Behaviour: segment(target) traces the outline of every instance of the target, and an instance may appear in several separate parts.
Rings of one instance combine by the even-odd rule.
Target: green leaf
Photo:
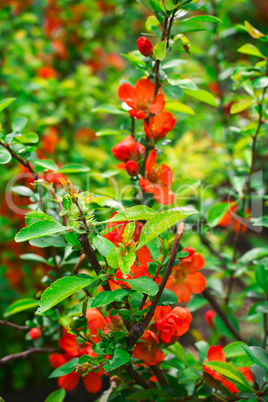
[[[126,131],[127,130],[113,129],[102,129],[96,132],[96,136],[99,137],[111,135],[120,135],[125,134],[130,135],[130,132]]]
[[[92,308],[99,307],[109,304],[115,301],[119,302],[123,300],[123,298],[127,296],[129,294],[129,290],[121,289],[117,289],[113,291],[103,291],[98,294],[94,300],[91,306]]]
[[[114,370],[123,365],[129,362],[130,358],[130,357],[129,353],[122,349],[118,348],[119,349],[115,349],[112,359],[109,361],[104,365],[104,369],[108,372]]]
[[[11,188],[11,191],[17,194],[24,196],[30,197],[34,195],[34,192],[29,188],[25,186],[15,186]]]
[[[66,245],[66,243],[63,238],[58,235],[52,235],[50,236],[43,237],[35,239],[34,239],[29,242],[32,246],[42,248],[49,247],[53,245],[55,247],[65,247]]]
[[[17,132],[20,133],[26,125],[28,120],[26,117],[18,117],[17,119],[16,117],[12,123],[12,126],[13,132]]]
[[[141,232],[140,240],[137,249],[139,249],[161,234],[166,231],[174,225],[189,216],[196,213],[196,210],[186,209],[181,208],[165,211],[158,213],[147,222],[143,228]]]
[[[245,353],[241,347],[241,346],[246,345],[245,343],[237,341],[238,342],[233,342],[227,345],[223,348],[224,353],[226,357],[227,358],[231,358],[245,355]]]
[[[162,0],[150,0],[150,3],[157,18],[162,25],[164,18],[167,14],[166,15],[166,11],[162,3]]]
[[[100,106],[95,108],[91,110],[94,113],[100,113],[113,114],[117,115],[118,114],[126,114],[127,112],[112,105],[102,105]],[[119,131],[117,130],[116,130],[117,132]]]
[[[252,55],[258,57],[260,57],[266,59],[266,58],[260,51],[257,47],[249,43],[247,43],[238,49],[238,52],[245,54]]]
[[[37,134],[32,132],[26,135],[20,135],[16,137],[16,140],[20,142],[21,143],[33,143],[33,144],[38,142],[39,140],[39,138]]]
[[[185,21],[198,22],[207,22],[218,23],[222,21],[218,18],[214,16],[210,15],[198,15],[196,16],[195,16],[188,18],[182,21]]]
[[[216,227],[223,217],[227,212],[229,210],[230,206],[228,203],[222,202],[223,203],[216,204],[211,207],[208,212],[207,223],[212,227]]]
[[[184,92],[183,90],[180,86],[176,85],[166,86],[164,88],[164,92],[169,98],[176,99],[180,98],[183,94]]]
[[[197,99],[212,106],[213,106],[217,107],[217,103],[213,95],[210,93],[206,91],[198,89],[198,90],[183,89],[185,94]]]
[[[37,300],[30,298],[24,298],[13,302],[13,303],[9,305],[4,314],[4,317],[8,317],[15,314],[26,310],[33,309],[37,307],[39,303]]]
[[[132,289],[143,293],[151,296],[155,296],[158,292],[159,288],[158,286],[151,278],[147,277],[140,277],[140,278],[128,280],[123,279],[121,280],[129,284]]]
[[[73,294],[86,287],[93,283],[94,281],[98,281],[98,278],[93,278],[87,275],[83,274],[78,274],[80,275],[62,277],[54,282],[42,293],[40,301],[40,305],[37,311],[37,314],[41,314],[50,309]]]
[[[252,82],[253,87],[258,89],[260,88],[264,88],[268,87],[268,77],[259,77],[255,79]]]
[[[259,248],[254,248],[245,253],[239,260],[239,263],[248,263],[256,259],[259,259],[267,256],[268,254],[268,247],[257,247]]]
[[[179,102],[166,102],[166,110],[179,112],[182,113],[186,114],[195,115],[195,113],[192,108],[187,105],[184,104]]]
[[[108,254],[111,249],[115,248],[115,245],[109,240],[99,235],[93,236],[92,243],[95,249],[97,249],[101,255],[102,255],[106,258]]]
[[[59,169],[58,170],[59,173],[74,173],[85,172],[89,172],[90,170],[90,168],[80,164],[74,163],[70,163],[72,164],[67,164],[63,166]]]
[[[40,256],[40,255],[29,253],[24,254],[20,255],[20,257],[22,260],[31,261],[47,263],[46,259]]]
[[[131,239],[134,233],[136,226],[135,222],[132,221],[132,222],[127,223],[124,230],[123,235],[123,239],[122,243],[124,244],[128,243]]]
[[[166,52],[166,42],[164,39],[163,41],[159,41],[154,47],[153,51],[156,58],[161,61],[165,58]]]
[[[238,369],[237,367],[230,363],[218,361],[210,361],[212,362],[208,362],[202,363],[206,366],[212,369],[230,379],[244,386],[249,389],[253,390],[253,388],[249,386],[247,381],[244,376]]]
[[[254,27],[247,21],[245,21],[244,24],[246,29],[250,36],[256,39],[257,39],[264,36],[264,34]]]
[[[177,58],[179,59],[175,59],[168,62],[163,65],[162,68],[163,70],[179,66],[186,63],[188,61],[181,59]]]
[[[1,101],[0,102],[0,112],[6,108],[13,102],[17,99],[15,98],[6,98]]]
[[[266,351],[260,347],[254,346],[242,346],[242,347],[251,360],[260,367],[262,367],[268,374],[268,355]]]
[[[91,202],[91,206],[96,207],[109,208],[118,212],[124,212],[125,208],[124,210],[123,204],[109,197],[101,196],[103,197],[98,197],[94,198]]]
[[[66,394],[66,392],[65,390],[61,388],[51,393],[45,400],[45,402],[63,402],[65,398]]]
[[[179,378],[179,384],[186,384],[198,382],[196,381],[200,379],[200,375],[198,375],[198,371],[195,369],[191,367],[189,367],[182,371],[181,372]]]
[[[257,266],[256,269],[255,274],[256,280],[259,286],[266,292],[267,292],[268,286],[268,268],[265,266]]]
[[[96,224],[100,224],[112,222],[130,221],[143,220],[147,220],[153,217],[156,213],[156,211],[146,206],[141,205],[139,206],[131,207],[126,209],[124,212],[116,214],[115,216],[108,220],[103,222],[98,223]]]
[[[186,194],[196,189],[200,184],[200,180],[196,179],[182,178],[180,179],[178,179],[174,180],[171,187],[173,192],[175,193],[176,197],[185,195]]]
[[[68,374],[75,370],[75,369],[79,363],[79,358],[74,358],[69,361],[61,366],[57,368],[49,375],[48,379],[60,377],[64,375]]]
[[[252,99],[242,99],[235,103],[231,106],[231,114],[235,114],[239,113],[244,110],[251,106],[254,102],[254,100]]]
[[[176,294],[170,290],[168,289],[164,289],[160,297],[159,303],[158,304],[159,306],[163,306],[172,305],[178,302],[178,298]]]
[[[15,239],[16,242],[22,242],[33,239],[49,235],[66,231],[67,229],[66,227],[55,221],[50,217],[49,216],[50,219],[39,220],[23,228],[16,234]]]
[[[131,251],[123,255],[119,252],[118,256],[118,260],[119,266],[123,274],[125,275],[129,273],[131,267],[134,263],[136,259],[136,255],[134,251]]]
[[[194,82],[190,79],[181,78],[183,77],[179,74],[171,74],[168,78],[168,82],[173,86],[177,85],[181,87],[182,88],[184,88],[192,90],[196,90],[198,89]]]
[[[58,171],[58,167],[54,161],[50,160],[42,159],[44,160],[36,160],[32,161],[35,165],[40,166],[46,169],[47,170],[51,170],[56,172]]]
[[[108,265],[112,268],[118,268],[119,266],[118,258],[119,256],[119,250],[118,248],[114,248],[110,250],[107,256],[107,261]]]
[[[201,4],[195,3],[190,3],[192,4],[188,4],[184,6],[184,5],[180,7],[182,9],[191,11],[195,11],[199,10],[202,6]]]
[[[8,163],[11,159],[12,158],[11,155],[8,150],[2,147],[0,147],[0,164],[4,164]]]

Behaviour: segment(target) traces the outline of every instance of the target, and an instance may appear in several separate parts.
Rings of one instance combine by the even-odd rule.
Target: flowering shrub
[[[20,291],[19,283],[26,276],[17,263],[20,259],[32,263],[32,274],[39,279],[33,286],[29,273],[30,295],[19,297],[5,308],[5,318],[20,313],[27,315],[22,325],[1,319],[1,325],[25,332],[26,350],[1,357],[0,363],[4,364],[39,353],[47,355],[51,379],[56,378],[58,388],[47,396],[45,401],[61,401],[76,393],[82,382],[87,393],[99,395],[109,387],[104,400],[216,400],[231,401],[242,400],[265,401],[268,393],[267,316],[267,246],[255,228],[267,228],[267,217],[261,215],[260,206],[267,206],[257,170],[258,154],[265,160],[266,156],[258,142],[265,144],[268,76],[267,36],[247,22],[237,28],[260,45],[244,44],[237,50],[246,56],[245,63],[220,72],[219,48],[212,50],[216,80],[208,85],[212,93],[196,86],[202,80],[196,68],[184,75],[176,71],[187,61],[177,55],[181,53],[190,59],[198,56],[198,47],[191,43],[187,33],[203,32],[208,24],[215,38],[214,47],[219,45],[220,37],[231,33],[218,31],[217,2],[207,7],[193,0],[160,0],[138,1],[149,10],[145,25],[149,39],[142,34],[137,41],[137,48],[123,57],[135,67],[125,71],[122,83],[116,75],[117,100],[112,104],[94,105],[104,100],[100,92],[103,69],[108,66],[117,74],[125,68],[125,61],[116,53],[95,46],[88,57],[87,41],[92,33],[87,25],[88,3],[70,4],[69,12],[64,11],[64,2],[51,0],[44,7],[43,33],[49,44],[49,54],[37,53],[34,69],[37,97],[57,100],[54,91],[71,100],[67,107],[62,102],[46,128],[40,142],[37,134],[26,130],[27,119],[21,116],[14,119],[9,130],[9,111],[16,103],[14,98],[4,98],[0,103],[0,109],[5,117],[0,139],[0,163],[9,167],[12,162],[20,165],[19,185],[8,184],[2,215],[7,207],[16,210],[10,191],[27,198],[24,213],[18,214],[19,227],[12,243],[5,250],[6,277],[13,288]],[[191,157],[191,136],[184,156],[183,141],[179,146],[180,158],[169,144],[184,123],[176,113],[194,114],[189,97],[218,108],[217,122],[221,120],[220,135],[216,126],[212,143],[217,157],[227,145],[226,161],[212,172],[223,184],[228,166],[228,186],[222,187],[213,201],[212,190],[200,189],[211,193],[203,204],[182,196],[200,187],[200,179],[190,177],[191,169],[199,176],[199,166]],[[95,106],[92,113],[100,114],[97,131],[82,122],[63,142],[64,128],[81,116],[85,107],[72,91],[88,74],[92,74],[94,101],[86,102],[86,114]],[[96,1],[96,5],[104,20],[116,7],[115,2]],[[114,135],[108,156],[95,145],[88,150],[87,143],[102,141],[103,149],[107,145],[102,137]],[[119,196],[107,179],[124,176],[127,185]],[[84,65],[74,73],[77,79],[64,78],[73,52],[77,64]],[[225,94],[222,77],[232,78],[237,93]],[[11,1],[12,13],[19,16],[24,8]],[[16,252],[16,247],[25,242],[31,243],[26,253]],[[198,215],[200,219],[197,234],[188,235]],[[83,178],[94,166],[93,186]],[[205,149],[205,164],[209,162],[211,149]],[[229,113],[239,116],[231,126]],[[237,158],[231,158],[232,146],[236,149]],[[70,150],[71,162],[62,155]],[[185,170],[188,176],[173,179]],[[79,47],[87,57],[79,59]],[[177,100],[186,95],[186,104]],[[259,61],[251,65],[251,55]],[[83,164],[83,154],[91,167]],[[112,122],[112,130],[105,126]],[[26,9],[33,4],[25,2]]]

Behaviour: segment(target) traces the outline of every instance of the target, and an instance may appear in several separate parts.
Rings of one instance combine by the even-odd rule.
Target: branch
[[[159,366],[156,365],[151,367],[154,373],[157,378],[160,385],[163,386],[168,385],[168,383],[165,377],[164,376],[162,371]]]
[[[159,290],[156,296],[155,301],[151,304],[150,309],[144,319],[141,323],[139,322],[134,325],[131,329],[129,333],[129,338],[128,342],[130,346],[134,346],[136,342],[143,334],[146,328],[149,324],[154,314],[156,308],[158,304],[159,300],[167,282],[170,275],[175,262],[181,238],[185,227],[184,222],[180,222],[178,226],[176,237],[173,245],[170,258],[166,269],[159,286]]]
[[[0,325],[4,325],[14,328],[18,330],[22,330],[26,331],[30,329],[30,327],[26,325],[24,326],[18,325],[11,322],[9,322],[5,320],[0,320]]]
[[[146,389],[149,389],[154,388],[153,384],[152,384],[147,381],[140,375],[136,372],[134,370],[132,364],[128,366],[124,366],[125,370],[130,377],[139,385]]]
[[[236,339],[242,342],[246,342],[236,329],[234,327],[227,316],[221,308],[217,301],[214,297],[210,292],[209,289],[205,289],[202,293],[202,294],[206,300],[207,299],[210,304],[215,311],[217,313],[224,323],[226,327],[232,334]]]
[[[63,351],[61,349],[47,348],[29,348],[28,350],[18,353],[9,355],[4,357],[1,359],[0,360],[0,365],[3,365],[10,361],[23,358],[27,358],[29,355],[37,353],[43,353],[47,354],[52,353],[59,353]]]
[[[78,273],[79,269],[83,262],[86,257],[84,253],[82,253],[80,257],[73,270],[73,274],[76,275]]]

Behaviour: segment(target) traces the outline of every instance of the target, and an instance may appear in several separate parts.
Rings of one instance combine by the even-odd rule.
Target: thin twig
[[[73,270],[73,274],[76,275],[77,275],[78,272],[80,267],[81,266],[83,262],[86,257],[84,253],[83,252],[80,256],[80,257]]]
[[[30,329],[30,327],[26,325],[23,326],[15,324],[11,322],[9,322],[5,320],[0,320],[0,325],[5,325],[13,328],[18,330],[22,330],[26,331]]]
[[[4,357],[1,359],[0,360],[0,365],[3,365],[9,362],[10,361],[18,359],[27,358],[29,355],[37,353],[43,353],[47,354],[52,353],[61,353],[62,351],[61,349],[49,348],[29,348],[28,350],[18,353],[9,355]]]
[[[209,289],[205,289],[202,293],[202,294],[206,300],[207,299],[210,304],[212,307],[222,320],[227,328],[237,340],[241,341],[246,343],[246,342],[236,329],[234,327],[230,321],[228,317],[221,308],[217,301],[214,297],[210,292]]]

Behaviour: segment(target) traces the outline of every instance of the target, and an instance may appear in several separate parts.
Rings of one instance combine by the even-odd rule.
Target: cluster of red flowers
[[[218,373],[212,369],[203,364],[203,370],[208,374],[218,381],[226,388],[232,393],[238,393],[241,391],[239,391],[234,383],[228,380],[222,375]],[[226,357],[222,346],[210,346],[207,353],[207,360],[208,362],[213,361],[217,361],[226,362]],[[249,367],[237,367],[238,369],[250,383],[254,383],[254,378],[251,371]]]
[[[140,185],[144,192],[153,194],[155,200],[161,204],[168,205],[174,201],[175,196],[171,189],[172,179],[172,171],[166,164],[156,165],[157,153],[155,149],[155,144],[169,133],[175,126],[176,120],[170,112],[164,111],[165,105],[165,97],[161,90],[156,88],[153,82],[147,78],[141,78],[136,83],[134,87],[128,83],[124,83],[119,87],[118,92],[119,99],[128,107],[128,111],[132,119],[143,120],[144,129],[148,143],[148,150],[152,151],[148,156],[144,147],[140,144],[131,136],[127,137],[112,148],[112,152],[115,158],[122,162],[118,167],[126,170],[129,175],[137,178],[141,172]],[[138,48],[143,56],[152,56],[153,52],[153,46],[149,40],[142,36],[137,42]]]
[[[140,342],[135,345],[133,353],[133,357],[142,360],[147,366],[153,366],[164,360],[165,355],[160,349],[167,344],[173,343],[177,341],[179,337],[188,331],[192,320],[192,316],[188,309],[189,308],[176,307],[172,309],[168,306],[164,307],[158,306],[155,311],[155,312],[150,329],[146,330],[143,335]]]
[[[81,345],[77,343],[76,336],[71,334],[65,329],[63,335],[59,341],[59,345],[64,352],[63,354],[58,353],[54,353],[49,356],[49,361],[54,368],[58,368],[72,359],[86,354],[92,357],[97,357],[92,348],[92,343],[86,342]],[[105,374],[105,372],[101,367],[98,371],[92,371],[82,377],[83,372],[82,370],[75,371],[75,370],[68,374],[62,376],[58,378],[58,383],[59,387],[69,391],[73,390],[78,384],[81,377],[83,378],[84,385],[88,392],[95,393],[100,391],[102,387],[102,383],[101,376]],[[100,340],[97,330],[101,330],[108,331],[108,323],[101,313],[96,309],[87,310],[86,316],[91,337],[91,342],[98,343]]]

